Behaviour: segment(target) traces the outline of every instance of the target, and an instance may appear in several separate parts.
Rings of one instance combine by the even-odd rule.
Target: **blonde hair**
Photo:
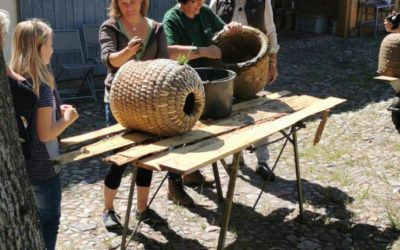
[[[10,66],[15,72],[31,80],[32,81],[33,89],[38,96],[39,94],[39,88],[41,83],[45,83],[52,89],[54,89],[55,83],[54,77],[50,70],[48,65],[46,65],[40,55],[40,50],[52,37],[52,30],[49,25],[38,19],[32,19],[18,23],[13,36],[12,47],[12,52]]]
[[[108,13],[109,17],[116,19],[120,18],[121,17],[121,13],[118,4],[118,0],[111,0],[108,10]],[[149,8],[149,0],[142,0],[140,12],[142,16],[146,16]]]
[[[0,9],[0,49],[4,48],[6,36],[7,35],[10,23],[9,14],[6,10]]]

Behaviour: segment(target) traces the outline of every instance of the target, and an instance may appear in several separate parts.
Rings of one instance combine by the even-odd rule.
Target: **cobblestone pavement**
[[[400,201],[400,172],[399,168],[400,138],[392,123],[388,108],[395,93],[388,84],[375,82],[371,79],[375,75],[379,47],[382,37],[344,39],[330,36],[292,35],[280,34],[279,81],[266,89],[270,91],[289,90],[296,94],[308,94],[320,97],[334,96],[348,99],[346,103],[333,109],[319,145],[312,146],[313,137],[319,122],[319,115],[306,120],[306,128],[299,132],[299,146],[305,204],[305,218],[303,224],[298,221],[299,212],[297,203],[295,174],[291,146],[286,150],[276,170],[276,181],[268,184],[255,209],[252,208],[265,182],[255,173],[255,155],[245,151],[246,166],[240,167],[229,229],[226,242],[226,249],[400,249]],[[62,221],[57,245],[58,249],[110,249],[119,246],[122,237],[106,231],[101,222],[102,209],[102,185],[107,166],[101,162],[101,156],[66,166],[62,171],[64,186],[62,208]],[[219,217],[222,213],[222,206],[218,205],[215,189],[187,189],[197,204],[194,208],[188,209],[173,205],[166,197],[166,182],[154,202],[153,208],[167,225],[140,225],[139,234],[130,242],[129,249],[214,249],[217,243],[219,231]],[[77,123],[65,135],[74,135],[104,127],[103,104],[80,101],[77,105],[81,116]],[[123,216],[126,206],[130,176],[127,170],[116,200],[116,209]],[[277,143],[270,146],[272,158],[276,157],[281,145]],[[228,179],[224,170],[220,167],[223,188],[226,192]],[[165,173],[155,173],[153,177],[154,186],[160,183]],[[212,174],[211,168],[206,168],[204,172]]]

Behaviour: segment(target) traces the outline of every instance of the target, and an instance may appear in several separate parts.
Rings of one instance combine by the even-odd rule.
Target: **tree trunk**
[[[0,249],[45,249],[32,191],[29,183],[22,152],[18,139],[18,135],[13,106],[8,80],[5,69],[5,63],[2,51],[0,48],[0,112],[1,116],[0,121]]]

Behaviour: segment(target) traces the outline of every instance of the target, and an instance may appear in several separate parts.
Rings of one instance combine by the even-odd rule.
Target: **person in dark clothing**
[[[31,143],[29,139],[28,132],[27,123],[31,118],[37,99],[37,97],[33,91],[31,85],[25,78],[18,74],[14,72],[11,68],[7,66],[6,69],[6,73],[8,77],[15,113],[17,125],[21,146],[25,160],[29,159],[31,154],[30,151]],[[3,49],[5,44],[5,37],[8,32],[9,24],[9,17],[8,13],[4,10],[0,9],[0,48]]]
[[[268,84],[273,82],[278,78],[277,61],[277,55],[280,47],[278,43],[276,29],[273,18],[272,6],[270,0],[211,0],[210,7],[214,13],[216,13],[220,18],[226,22],[235,21],[254,27],[266,34],[268,38],[269,57],[268,68]],[[265,138],[254,144],[257,161],[256,172],[260,174],[264,179],[272,181],[275,179],[275,175],[268,166],[269,155],[268,144],[268,138]],[[244,165],[244,159],[242,155],[241,161]]]
[[[221,58],[221,50],[216,46],[212,44],[212,37],[218,32],[223,29],[231,31],[237,31],[241,29],[241,24],[234,22],[226,24],[217,16],[211,10],[208,6],[204,4],[204,0],[177,0],[178,4],[166,12],[163,18],[163,23],[168,43],[168,49],[171,59],[176,59],[183,55],[188,57],[190,67],[205,67],[210,66],[211,60]],[[168,175],[169,181],[169,187],[168,198],[177,204],[184,206],[189,206],[195,203],[193,199],[184,191],[182,183],[188,186],[210,186],[215,182],[212,177],[202,175],[199,170],[184,176],[173,174]]]
[[[149,4],[148,0],[139,1],[125,0],[112,0],[109,9],[109,14],[110,18],[101,25],[99,37],[101,48],[101,57],[104,64],[107,68],[108,72],[105,82],[105,97],[104,97],[106,117],[106,126],[112,125],[115,121],[110,109],[110,94],[111,84],[118,69],[129,60],[150,60],[160,58],[168,58],[167,44],[162,25],[154,20],[146,17]],[[119,219],[121,217],[114,211],[114,200],[121,182],[123,173],[128,165],[118,166],[113,164],[106,175],[104,183],[104,203],[103,222],[107,230],[113,231],[118,233],[122,231],[123,227]],[[135,215],[137,219],[142,220],[151,219],[153,216],[153,211],[149,209],[147,205],[152,177],[152,171],[139,167],[136,180],[137,190],[137,209]]]
[[[9,75],[9,80],[10,88],[12,96],[15,113],[18,128],[18,132],[23,153],[25,160],[29,159],[31,155],[31,150],[32,144],[28,135],[28,125],[27,121],[31,120],[35,106],[37,101],[37,97],[34,93],[32,89],[31,84],[26,80],[20,82]]]

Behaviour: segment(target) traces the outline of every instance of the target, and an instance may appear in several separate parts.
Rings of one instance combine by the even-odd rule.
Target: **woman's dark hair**
[[[177,2],[184,4],[185,4],[190,0],[177,0]]]

